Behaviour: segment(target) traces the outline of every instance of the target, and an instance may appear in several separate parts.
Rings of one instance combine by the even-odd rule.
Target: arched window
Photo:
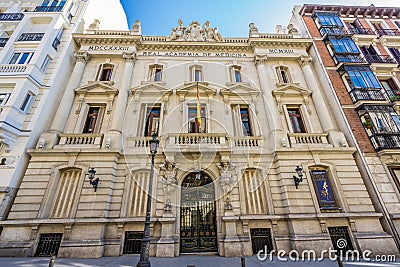
[[[291,79],[289,73],[289,69],[287,67],[283,66],[279,66],[275,68],[277,69],[276,70],[279,82],[282,83],[291,83]]]
[[[114,65],[107,63],[100,65],[99,72],[98,70],[97,80],[100,81],[111,81]]]

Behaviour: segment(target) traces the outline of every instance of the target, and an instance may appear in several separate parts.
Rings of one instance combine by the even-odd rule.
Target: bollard
[[[245,260],[245,258],[243,257],[241,257],[241,267],[246,267]]]
[[[48,267],[53,267],[54,265],[54,261],[55,263],[56,256],[53,255],[50,260]]]

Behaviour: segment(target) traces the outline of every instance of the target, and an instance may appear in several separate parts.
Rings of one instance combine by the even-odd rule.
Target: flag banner
[[[196,92],[197,100],[197,121],[196,121],[198,129],[198,132],[200,132],[201,126],[201,106],[199,93],[198,82],[197,85],[197,94]]]

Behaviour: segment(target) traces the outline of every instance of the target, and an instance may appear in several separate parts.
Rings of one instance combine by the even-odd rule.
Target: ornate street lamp
[[[299,166],[297,166],[295,170],[298,175],[298,178],[297,176],[293,176],[294,182],[296,188],[297,190],[300,183],[301,181],[302,183],[303,177],[302,168]]]
[[[149,186],[146,214],[144,232],[143,238],[141,241],[141,247],[140,260],[137,265],[137,267],[150,267],[151,265],[149,258],[150,235],[150,212],[151,214],[152,189],[154,169],[154,158],[156,154],[158,149],[159,141],[156,135],[154,134],[149,142],[150,151],[151,155],[151,168]]]
[[[93,179],[95,178],[96,170],[93,168],[91,168],[86,175],[88,176],[90,184],[94,189],[95,193],[97,190],[98,185],[99,181],[99,178]]]

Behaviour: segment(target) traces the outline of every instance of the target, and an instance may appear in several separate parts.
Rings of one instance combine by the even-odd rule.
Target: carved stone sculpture
[[[210,27],[210,22],[206,21],[201,27],[197,21],[193,21],[188,27],[182,26],[182,20],[178,20],[178,26],[172,29],[170,36],[170,41],[198,41],[204,42],[202,41],[213,42],[222,42],[223,38],[216,27],[214,28]]]
[[[176,167],[174,163],[167,161],[166,161],[164,165],[161,166],[162,176],[162,183],[164,192],[165,200],[165,208],[170,210],[171,206],[171,197],[177,185],[176,172]]]

